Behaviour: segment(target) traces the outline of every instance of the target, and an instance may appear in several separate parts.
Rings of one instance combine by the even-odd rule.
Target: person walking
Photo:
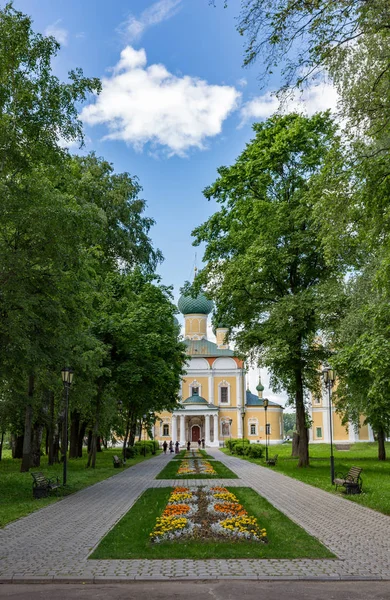
[[[168,445],[165,439],[163,443],[163,448],[164,454],[166,454]]]
[[[180,442],[176,441],[175,446],[175,454],[178,454],[179,452],[179,443]]]
[[[172,439],[169,443],[169,447],[170,453],[173,453],[174,451]]]
[[[187,443],[187,451],[190,451],[191,444],[189,440]]]

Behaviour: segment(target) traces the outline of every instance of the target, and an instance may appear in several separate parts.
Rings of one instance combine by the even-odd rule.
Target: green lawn
[[[234,473],[227,467],[220,462],[213,460],[211,464],[216,473],[215,475],[197,474],[189,474],[177,475],[177,472],[180,466],[180,462],[176,460],[171,460],[156,477],[156,479],[204,479],[227,478],[231,478],[235,479],[239,477]]]
[[[3,451],[3,458],[0,462],[0,479],[1,483],[0,504],[0,527],[4,527],[8,523],[31,513],[40,508],[57,501],[64,495],[68,495],[121,472],[124,468],[128,468],[151,457],[149,454],[145,457],[139,456],[127,460],[126,465],[120,469],[113,469],[113,454],[120,455],[120,449],[109,449],[97,454],[97,464],[94,470],[85,468],[87,460],[86,456],[80,459],[68,460],[67,487],[59,490],[58,497],[54,493],[50,497],[37,500],[33,499],[32,492],[33,479],[30,473],[20,473],[21,459],[12,459],[10,451]],[[62,482],[62,463],[49,467],[47,463],[47,457],[41,457],[41,467],[30,469],[34,471],[41,471],[49,477],[59,477]]]
[[[199,451],[202,456],[202,458],[209,460],[213,460],[216,458],[213,456],[208,455],[206,451],[202,449],[199,450]],[[182,450],[177,454],[176,454],[172,457],[177,460],[182,460],[184,457],[187,451],[185,449],[183,450]]]
[[[160,516],[173,488],[147,489],[132,508],[102,540],[89,558],[96,559],[204,559],[253,558],[281,559],[308,558],[330,558],[335,557],[328,549],[281,513],[253,490],[249,488],[230,488],[244,506],[248,513],[256,517],[260,526],[266,528],[269,541],[267,545],[246,540],[234,541],[230,540],[214,541],[187,540],[152,544],[150,540],[150,534],[154,527],[156,518]]]
[[[377,460],[377,443],[359,443],[351,445],[350,450],[338,450],[334,448],[335,466],[335,472],[346,473],[352,465],[362,467],[363,493],[359,495],[344,496],[350,500],[388,515],[390,515],[390,460],[383,462]],[[291,457],[291,444],[283,444],[269,447],[269,456],[279,455],[277,465],[273,467],[267,467],[314,486],[336,494],[335,487],[331,484],[330,475],[330,444],[311,444],[309,448],[310,460],[310,466],[306,468],[297,468],[297,459]],[[265,459],[244,459],[257,464],[265,465]],[[386,443],[386,454],[390,457],[390,443]],[[337,493],[343,493],[339,487]],[[229,454],[226,448],[222,451]]]

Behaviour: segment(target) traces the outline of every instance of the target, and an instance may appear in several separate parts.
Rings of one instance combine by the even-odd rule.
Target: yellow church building
[[[365,419],[363,415],[360,418],[360,424],[358,428],[350,422],[345,425],[342,422],[342,417],[337,411],[337,407],[334,402],[330,401],[328,390],[324,387],[321,396],[312,396],[311,403],[311,419],[312,425],[309,431],[309,443],[330,443],[330,437],[332,431],[332,442],[341,446],[359,442],[370,442],[374,441],[374,434],[372,428],[369,424],[364,424]]]
[[[245,437],[252,443],[266,443],[266,431],[269,445],[283,442],[283,407],[270,401],[264,407],[263,386],[259,383],[257,396],[246,389],[246,374],[244,362],[234,354],[226,342],[227,328],[220,326],[216,328],[216,344],[207,339],[207,327],[208,315],[213,311],[213,302],[200,293],[196,299],[189,296],[181,296],[177,306],[184,317],[185,325],[184,338],[188,360],[185,374],[182,379],[180,395],[174,413],[162,412],[158,416],[154,430],[154,437],[161,443],[172,440],[183,447],[189,442],[194,445],[200,440],[204,440],[207,447],[220,447],[228,439]]]

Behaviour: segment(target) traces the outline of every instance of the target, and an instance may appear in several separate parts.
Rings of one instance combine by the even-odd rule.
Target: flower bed
[[[260,527],[255,517],[248,514],[244,507],[240,504],[236,496],[225,488],[208,486],[203,486],[191,489],[180,487],[174,489],[161,516],[156,521],[156,525],[150,536],[151,542],[156,543],[176,539],[184,536],[199,539],[218,539],[225,538],[251,540],[255,542],[267,543],[266,529]]]
[[[210,475],[215,475],[216,473],[214,469],[209,461],[203,460],[193,459],[195,460],[183,460],[180,464],[177,474],[178,476],[183,475],[201,474]]]

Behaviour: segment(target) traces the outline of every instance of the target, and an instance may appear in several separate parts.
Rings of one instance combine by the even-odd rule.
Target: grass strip
[[[332,493],[336,493],[351,501],[390,516],[390,461],[377,461],[378,446],[376,442],[361,442],[350,445],[350,450],[341,450],[333,446],[336,473],[347,473],[352,465],[362,467],[363,493],[358,495],[345,495],[342,488],[335,489],[330,480],[330,444],[309,444],[310,466],[306,468],[297,468],[298,459],[291,457],[291,444],[273,445],[269,455],[279,454],[277,465],[272,467],[267,467],[308,484]],[[255,464],[265,466],[264,459],[253,459],[237,456]],[[390,443],[386,442],[386,455],[390,456]],[[228,449],[220,449],[229,456]]]
[[[102,540],[89,558],[94,559],[198,559],[258,558],[271,559],[291,559],[306,558],[311,559],[334,558],[333,554],[315,538],[290,520],[250,488],[227,488],[237,496],[249,514],[256,517],[260,526],[266,528],[269,541],[268,545],[246,540],[236,540],[228,539],[219,541],[181,540],[151,544],[150,535],[155,525],[156,518],[161,516],[173,488],[147,489],[128,512]]]
[[[1,482],[0,505],[0,527],[29,514],[48,505],[58,501],[62,498],[119,473],[123,470],[152,457],[149,453],[146,457],[138,456],[127,460],[125,466],[114,470],[113,463],[113,455],[121,456],[121,449],[106,449],[97,454],[96,469],[86,469],[87,456],[76,459],[68,459],[67,466],[67,487],[58,489],[58,496],[54,494],[46,498],[38,499],[33,499],[32,487],[33,481],[31,473],[20,473],[21,459],[12,459],[10,451],[3,451],[3,458],[0,462],[0,478]],[[48,466],[46,457],[41,457],[41,467],[33,467],[30,471],[41,471],[46,476],[50,478],[58,477],[62,481],[63,464]]]
[[[189,474],[177,475],[177,472],[180,466],[180,462],[173,460],[168,463],[156,477],[156,479],[205,479],[228,478],[236,479],[238,476],[222,463],[218,461],[213,461],[211,464],[216,473],[215,475],[197,474]]]

